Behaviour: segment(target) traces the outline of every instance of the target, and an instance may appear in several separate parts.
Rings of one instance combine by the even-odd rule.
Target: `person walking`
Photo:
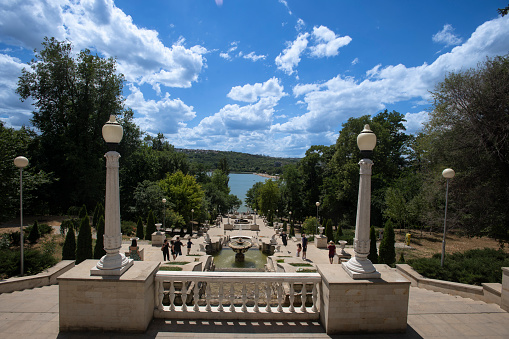
[[[281,236],[282,241],[284,246],[286,247],[287,245],[287,238],[288,238],[286,233],[287,232],[283,231],[280,236]]]
[[[302,259],[305,260],[306,260],[306,256],[308,240],[305,234],[302,234]]]
[[[170,261],[169,244],[167,239],[164,239],[164,242],[162,246],[163,257],[163,261]]]
[[[173,260],[176,260],[176,257],[174,249],[174,242],[176,241],[172,240],[170,242],[171,255],[172,253]]]
[[[179,256],[177,255],[182,255],[182,253],[181,249],[183,245],[184,244],[180,241],[180,237],[178,235],[176,239],[176,240],[173,245],[175,254],[175,257]]]
[[[191,239],[189,236],[187,243],[187,255],[190,255],[191,247],[193,243],[192,244]]]
[[[329,244],[327,248],[328,248],[329,252],[329,258],[330,264],[333,264],[333,259],[336,254],[336,246],[335,246],[333,241],[329,241]]]
[[[300,243],[298,243],[297,246],[297,252],[296,256],[299,257],[300,255],[300,253],[302,249],[302,247]]]

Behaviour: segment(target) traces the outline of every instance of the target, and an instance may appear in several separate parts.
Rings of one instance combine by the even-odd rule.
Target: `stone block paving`
[[[394,338],[398,339],[431,338],[509,338],[509,314],[496,305],[431,291],[415,287],[410,288],[408,316],[408,326],[405,333],[395,334],[326,335],[319,322],[261,321],[181,321],[158,319],[153,320],[144,334],[131,334],[87,332],[59,333],[58,323],[59,319],[58,284],[17,292],[0,294],[0,339],[42,338],[144,338],[321,338],[350,338],[363,339]],[[308,246],[308,262],[318,264],[328,263],[327,249],[317,249],[311,241]],[[148,243],[140,241],[139,246],[145,248],[146,260],[162,261],[162,253],[159,247],[153,247]],[[271,237],[274,233],[273,228],[265,227],[259,218],[260,231],[258,235],[262,239]],[[290,240],[286,249],[276,255],[295,255],[297,242]],[[211,237],[225,235],[221,225],[208,231]],[[198,243],[203,242],[203,238],[194,239],[191,254],[200,254]],[[247,231],[227,231],[227,235],[247,235],[256,236],[255,232]],[[280,238],[276,237],[278,243],[282,245]],[[346,248],[348,252],[352,253],[352,249]],[[185,260],[184,256],[176,260]]]

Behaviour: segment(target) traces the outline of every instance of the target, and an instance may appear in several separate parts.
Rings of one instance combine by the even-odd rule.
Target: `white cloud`
[[[317,43],[316,45],[310,47],[311,55],[315,57],[329,57],[338,55],[340,48],[347,45],[352,41],[351,37],[347,36],[341,37],[336,35],[333,31],[326,27],[322,25],[323,26],[313,28],[312,36]]]
[[[134,110],[142,116],[134,119],[136,124],[144,131],[155,133],[174,133],[178,132],[178,127],[185,125],[184,122],[191,120],[196,116],[193,106],[188,106],[179,99],[170,99],[170,95],[166,92],[165,97],[158,101],[152,100],[145,100],[143,93],[136,87],[132,85],[130,87],[131,94],[127,96],[125,104]]]
[[[234,100],[246,102],[256,102],[259,98],[270,97],[274,97],[278,100],[286,94],[282,85],[280,79],[274,77],[263,83],[256,83],[253,85],[247,84],[243,86],[234,86],[231,90],[226,96]]]
[[[405,114],[405,118],[406,122],[403,123],[406,129],[406,132],[410,134],[414,134],[421,130],[422,130],[423,125],[428,121],[428,112],[424,111],[420,111],[422,112],[415,113],[411,113],[409,112]]]
[[[289,14],[291,15],[293,14],[289,7],[289,6],[286,0],[279,0],[279,3],[283,4],[286,8],[287,9]]]
[[[351,63],[351,65],[355,65],[359,62],[359,58],[356,57]]]
[[[189,49],[184,47],[182,38],[170,47],[165,46],[160,40],[156,31],[138,27],[133,23],[132,18],[115,6],[112,0],[83,1],[79,2],[62,0],[47,2],[35,0],[15,1],[3,5],[0,23],[0,38],[4,42],[25,47],[29,49],[39,48],[44,36],[53,36],[60,40],[70,39],[79,51],[84,48],[91,48],[106,56],[116,57],[119,71],[125,75],[127,80],[138,84],[149,83],[158,91],[160,86],[175,87],[190,87],[193,82],[197,81],[202,69],[206,67],[203,55],[208,51],[202,46],[193,46]]]
[[[245,58],[243,59],[248,59],[253,61],[254,62],[259,61],[257,60],[262,60],[266,59],[266,55],[257,55],[253,52],[250,52],[249,54],[242,56]]]
[[[297,31],[301,31],[306,25],[304,21],[300,18],[297,21],[297,23],[295,27],[295,28]]]
[[[290,45],[281,53],[276,57],[275,62],[278,68],[282,70],[289,75],[294,74],[294,67],[297,66],[301,59],[300,56],[306,48],[308,44],[309,33],[300,33],[294,42],[288,44]]]
[[[454,45],[458,45],[462,43],[462,39],[453,33],[454,32],[454,28],[450,24],[446,24],[441,31],[436,33],[432,38],[433,42],[440,43],[446,45],[446,47]]]

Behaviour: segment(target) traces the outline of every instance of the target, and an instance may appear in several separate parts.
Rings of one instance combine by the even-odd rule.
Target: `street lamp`
[[[318,223],[319,225],[318,218],[318,211],[320,204],[320,202],[316,202],[317,211],[317,215],[316,220],[317,221],[316,226],[316,230],[315,234],[318,234]]]
[[[22,277],[24,273],[24,251],[23,228],[23,217],[22,188],[23,188],[22,181],[22,174],[23,170],[29,163],[28,158],[21,156],[19,156],[14,159],[15,166],[19,168],[20,172],[20,244],[21,252],[20,263],[21,261],[20,268],[20,273]]]
[[[110,120],[102,127],[102,135],[108,146],[109,150],[105,155],[106,161],[106,182],[105,215],[104,249],[106,253],[91,271],[91,275],[108,276],[121,276],[127,269],[133,265],[133,260],[126,257],[120,250],[122,243],[122,236],[120,224],[120,208],[119,185],[119,162],[120,154],[115,150],[122,139],[123,135],[123,128],[116,120],[115,115],[110,115]]]
[[[443,267],[444,263],[445,252],[446,232],[447,209],[448,205],[448,194],[449,180],[453,178],[455,176],[455,172],[452,168],[448,168],[443,170],[442,174],[445,179],[446,177],[446,196],[445,194],[446,200],[445,207],[444,224],[443,239],[442,246],[441,263],[441,267]]]
[[[192,231],[194,226],[194,209],[191,209],[192,215],[191,231],[191,233],[192,235]]]
[[[165,205],[167,201],[166,198],[164,198],[162,199],[163,205],[163,229],[166,230],[165,225],[165,215],[166,209]]]
[[[376,145],[376,135],[370,130],[369,125],[365,125],[364,130],[357,136],[357,144],[361,152],[362,158],[359,163],[360,167],[360,175],[357,210],[356,225],[354,243],[354,249],[355,255],[346,263],[342,265],[345,270],[353,279],[363,279],[380,278],[381,274],[376,269],[372,263],[368,258],[370,247],[370,217],[371,183],[372,166],[373,162],[368,158],[372,156],[373,150]]]

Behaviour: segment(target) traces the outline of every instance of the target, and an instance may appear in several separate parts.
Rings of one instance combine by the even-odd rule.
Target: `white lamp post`
[[[447,210],[448,204],[448,194],[449,180],[453,178],[455,176],[455,172],[452,168],[448,168],[444,170],[443,170],[442,174],[444,178],[446,178],[447,183],[446,186],[446,202],[445,207],[444,224],[443,239],[442,246],[441,263],[441,267],[443,267],[444,263],[445,253],[446,231]]]
[[[191,231],[191,235],[192,234],[194,223],[194,209],[191,209],[192,215]]]
[[[21,156],[19,156],[14,159],[15,166],[19,168],[20,172],[20,247],[21,251],[20,262],[20,275],[23,276],[24,272],[24,250],[23,229],[23,214],[22,191],[23,193],[22,176],[23,169],[29,164],[28,158]]]
[[[368,258],[370,247],[370,211],[371,189],[371,178],[373,161],[369,159],[376,144],[376,135],[370,130],[369,125],[365,125],[364,130],[357,136],[357,143],[363,159],[359,162],[360,168],[360,176],[357,211],[354,247],[355,256],[342,266],[345,270],[353,279],[365,279],[380,278],[381,274],[376,269],[372,263]]]
[[[316,220],[317,221],[315,234],[318,234],[318,223],[319,225],[318,218],[318,212],[320,204],[320,202],[316,202],[317,211],[317,215]]]
[[[165,225],[165,215],[166,209],[165,205],[167,201],[166,198],[164,198],[162,199],[163,205],[163,229],[166,230]]]
[[[116,120],[115,116],[111,115],[109,121],[102,127],[102,134],[110,150],[105,154],[106,162],[106,186],[105,209],[105,220],[104,249],[106,253],[91,271],[91,275],[110,276],[121,276],[127,269],[133,265],[133,260],[125,257],[120,251],[122,240],[120,221],[119,177],[119,162],[120,154],[114,150],[122,139],[123,133],[123,128]]]

